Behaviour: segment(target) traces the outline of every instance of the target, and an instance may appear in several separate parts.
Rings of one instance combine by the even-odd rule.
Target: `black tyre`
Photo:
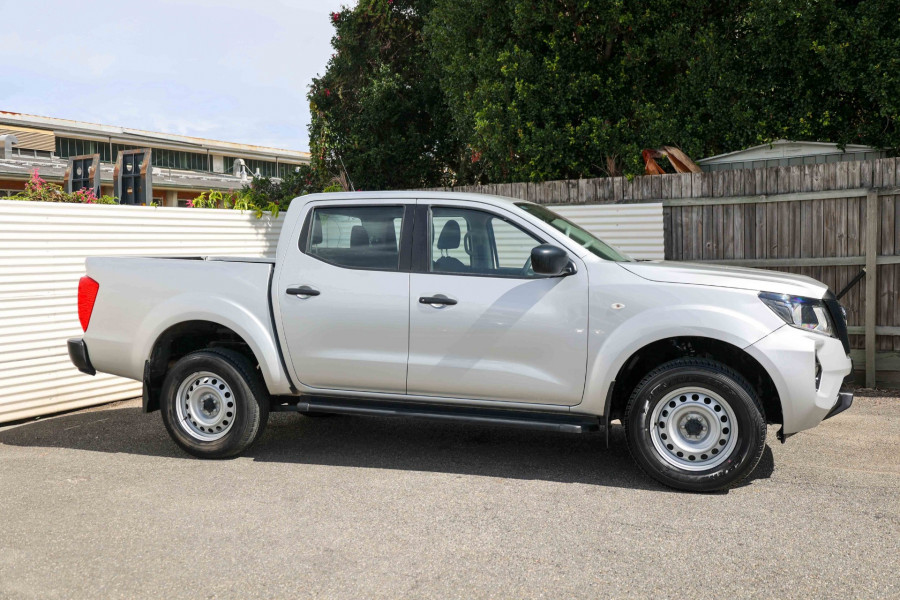
[[[163,421],[172,439],[186,452],[202,458],[224,458],[238,454],[247,448],[262,434],[268,418],[270,399],[261,379],[247,359],[241,353],[225,349],[211,348],[185,355],[169,370],[163,384],[161,399],[161,410]]]
[[[684,358],[665,363],[651,372],[635,387],[626,409],[625,426],[627,442],[632,456],[642,470],[664,485],[683,490],[700,492],[726,489],[737,485],[755,469],[765,448],[766,426],[763,410],[754,390],[743,377],[731,368],[710,359]]]

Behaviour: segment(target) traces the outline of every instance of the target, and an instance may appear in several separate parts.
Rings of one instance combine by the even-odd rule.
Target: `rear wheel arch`
[[[213,348],[224,348],[240,354],[245,357],[254,370],[259,370],[260,362],[254,351],[242,336],[227,326],[212,321],[202,320],[191,320],[176,324],[163,331],[155,340],[145,365],[143,378],[144,388],[144,412],[151,412],[160,409],[159,396],[162,388],[162,384],[169,369],[181,358],[196,351]]]
[[[636,351],[624,361],[614,380],[606,409],[607,421],[623,418],[627,404],[633,390],[644,377],[656,368],[665,363],[680,358],[705,358],[714,360],[734,370],[746,379],[756,393],[762,404],[764,415],[768,423],[781,424],[783,421],[781,400],[774,382],[766,369],[754,358],[742,349],[728,342],[709,337],[687,336],[677,336],[654,341]]]

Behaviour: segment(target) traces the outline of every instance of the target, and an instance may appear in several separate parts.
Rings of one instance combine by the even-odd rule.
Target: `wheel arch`
[[[254,369],[260,369],[265,379],[265,373],[256,351],[244,337],[233,329],[215,321],[200,319],[194,319],[180,322],[170,326],[157,336],[148,355],[144,368],[143,381],[144,385],[143,406],[145,412],[151,412],[159,409],[161,403],[159,396],[164,378],[170,367],[182,357],[195,351],[211,347],[227,348],[237,352],[246,357]]]
[[[623,418],[626,405],[635,386],[653,369],[669,361],[685,357],[703,357],[725,364],[745,377],[759,397],[768,423],[783,423],[782,403],[777,388],[770,374],[758,361],[743,349],[733,344],[719,339],[699,336],[675,336],[656,340],[646,344],[631,354],[617,371],[606,399],[605,420],[609,421]]]

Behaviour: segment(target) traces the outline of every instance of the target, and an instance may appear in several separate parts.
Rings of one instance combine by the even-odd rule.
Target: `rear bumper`
[[[73,365],[81,372],[91,375],[96,375],[96,370],[91,364],[86,344],[81,338],[72,338],[67,341],[68,350],[68,354]]]

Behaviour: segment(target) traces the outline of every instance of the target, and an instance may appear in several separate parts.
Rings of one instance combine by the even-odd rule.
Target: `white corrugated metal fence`
[[[274,220],[236,211],[0,201],[0,422],[4,422],[139,396],[140,383],[102,374],[92,377],[80,373],[68,362],[65,339],[82,335],[77,315],[77,282],[83,274],[86,256],[273,256],[284,217]],[[636,258],[663,259],[662,206],[658,204],[562,206],[553,209]]]
[[[585,228],[596,236],[636,259],[664,260],[664,248],[663,211],[661,203],[636,203],[632,204],[566,205],[549,206],[553,211]]]
[[[140,383],[103,374],[93,377],[79,373],[68,360],[65,339],[83,334],[77,316],[77,285],[87,256],[164,255],[206,256],[210,255],[273,256],[284,217],[274,221],[268,217],[257,220],[253,214],[237,211],[0,201],[0,422],[4,422],[139,396]]]

